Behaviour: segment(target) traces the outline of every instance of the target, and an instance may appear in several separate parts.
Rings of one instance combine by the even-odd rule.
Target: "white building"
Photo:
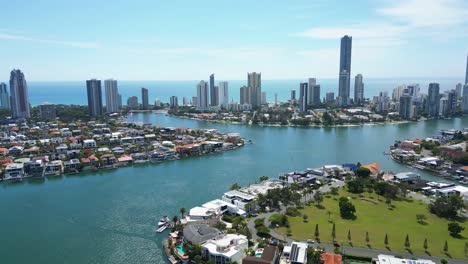
[[[287,263],[302,264],[308,263],[307,262],[307,250],[308,246],[306,243],[298,242],[294,242],[289,246],[285,246],[283,250],[283,252],[282,259],[286,260]]]
[[[104,81],[105,86],[106,106],[106,112],[109,113],[113,113],[118,112],[120,107],[121,107],[121,96],[118,92],[117,84],[117,80],[111,79],[109,79]]]
[[[7,165],[7,166],[5,170],[5,178],[6,180],[13,179],[20,179],[23,177],[24,173],[24,167],[23,163],[14,163]]]
[[[222,196],[222,200],[237,206],[238,208],[248,212],[250,208],[245,208],[247,207],[246,205],[254,201],[255,197],[255,196],[239,191],[235,190],[234,190],[230,190],[232,191],[227,192]]]
[[[378,255],[378,259],[376,262],[376,264],[436,264],[436,263],[430,260],[420,259],[414,260],[399,258],[389,255],[385,255],[381,254],[382,255]]]
[[[219,82],[219,100],[219,105],[225,107],[228,105],[229,101],[229,95],[228,82],[226,81],[222,81],[224,82]]]
[[[205,111],[209,110],[209,92],[208,83],[202,80],[199,83],[197,86],[197,110],[201,111]]]
[[[210,208],[202,207],[197,206],[190,209],[188,214],[186,215],[185,219],[187,223],[204,223],[208,224],[216,218],[216,212],[215,210]]]
[[[97,147],[96,142],[95,140],[91,139],[87,139],[83,141],[83,148],[95,148]]]
[[[202,256],[209,260],[214,260],[214,263],[219,264],[223,264],[228,261],[233,262],[242,263],[242,260],[245,256],[244,252],[248,247],[248,241],[247,237],[243,235],[233,234],[226,234],[226,235],[212,239],[202,244]]]

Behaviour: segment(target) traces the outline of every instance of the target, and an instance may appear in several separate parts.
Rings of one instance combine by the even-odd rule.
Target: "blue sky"
[[[90,78],[114,78],[124,80],[188,80],[205,79],[213,71],[219,79],[245,79],[247,71],[260,71],[265,79],[337,78],[339,62],[339,39],[343,34],[353,35],[352,74],[362,73],[366,78],[415,77],[464,77],[468,44],[468,0],[420,0],[294,1],[257,0],[253,1],[179,1],[134,0],[130,1],[52,1],[18,0],[14,1],[2,1],[0,25],[0,81],[7,81],[11,68],[19,68],[24,71],[28,80],[82,80]]]

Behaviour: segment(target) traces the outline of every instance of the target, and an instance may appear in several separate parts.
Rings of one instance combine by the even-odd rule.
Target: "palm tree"
[[[408,234],[407,233],[405,240],[405,248],[408,249],[410,248],[410,243]]]
[[[174,223],[175,224],[177,224],[179,220],[179,219],[177,215],[175,215],[172,220]]]
[[[186,210],[183,206],[182,208],[179,209],[181,210],[179,210],[181,214],[181,215],[183,219],[186,212]]]
[[[316,224],[315,231],[315,238],[318,239],[319,237],[319,229],[318,224]]]
[[[388,236],[389,235],[385,234],[384,243],[387,248],[388,246]]]
[[[347,234],[348,241],[351,241],[351,233],[349,228],[348,232],[348,236]]]
[[[444,248],[443,249],[445,254],[449,253],[448,252],[448,244],[446,239],[444,246]]]
[[[428,242],[426,237],[424,241],[423,247],[425,251],[426,253],[428,249]]]
[[[332,238],[334,242],[336,237],[335,223],[333,223],[332,228]]]
[[[368,245],[370,242],[369,234],[366,230],[366,241]]]

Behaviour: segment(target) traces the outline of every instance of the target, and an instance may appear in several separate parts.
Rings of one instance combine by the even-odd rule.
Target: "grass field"
[[[352,246],[363,247],[369,247],[379,249],[386,249],[384,242],[385,234],[388,234],[389,250],[396,252],[405,252],[405,238],[408,233],[411,252],[418,254],[426,254],[423,247],[424,239],[428,239],[428,254],[436,256],[446,256],[443,250],[445,241],[448,240],[448,254],[455,258],[465,258],[465,244],[468,240],[468,221],[459,223],[466,228],[461,234],[462,238],[455,238],[449,235],[447,227],[449,221],[434,215],[429,212],[425,203],[411,199],[392,201],[392,210],[383,199],[379,200],[376,194],[364,193],[363,197],[341,190],[339,196],[325,198],[321,205],[324,207],[320,209],[314,204],[299,211],[308,216],[308,222],[304,223],[302,216],[294,217],[289,217],[291,237],[298,240],[315,239],[315,224],[319,225],[320,241],[328,243],[332,242],[332,222],[335,222],[336,234],[336,241],[344,245],[350,245],[347,236],[350,229]],[[340,217],[338,204],[338,200],[340,196],[352,197],[352,202],[356,208],[356,220],[345,220]],[[427,217],[424,224],[417,223],[416,214],[423,214]],[[286,228],[280,228],[276,230],[281,234],[286,234]],[[370,244],[366,243],[366,232],[369,232]],[[331,212],[330,219],[328,212]]]

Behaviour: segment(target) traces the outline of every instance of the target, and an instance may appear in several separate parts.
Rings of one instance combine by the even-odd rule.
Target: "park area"
[[[303,241],[316,238],[316,227],[317,223],[320,242],[327,243],[333,243],[332,229],[335,224],[335,241],[341,245],[386,250],[393,252],[408,252],[416,254],[460,258],[466,258],[466,246],[468,234],[468,223],[463,219],[459,219],[458,223],[465,228],[456,238],[449,234],[448,225],[451,221],[437,216],[429,212],[428,205],[420,201],[407,197],[400,197],[390,202],[381,196],[365,193],[361,195],[350,193],[344,190],[340,190],[338,195],[326,194],[319,206],[313,203],[299,210],[300,215],[295,217],[288,217],[289,228],[283,227],[277,229],[278,233],[289,236],[294,239]],[[348,220],[341,217],[338,203],[339,197],[347,197],[355,207],[356,211],[354,220]],[[427,251],[423,247],[427,238]],[[447,247],[444,246],[447,240]]]

